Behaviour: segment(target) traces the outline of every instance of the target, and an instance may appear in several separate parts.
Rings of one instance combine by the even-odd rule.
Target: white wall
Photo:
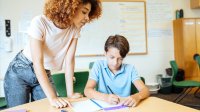
[[[23,44],[23,42],[22,42],[16,41],[20,39],[17,38],[24,38],[25,36],[21,33],[17,32],[19,31],[18,27],[20,20],[23,20],[28,18],[31,16],[37,15],[42,13],[43,3],[44,0],[0,0],[0,55],[1,53],[0,58],[0,96],[4,96],[3,85],[3,79],[7,68],[10,61],[11,61],[18,51],[20,51],[21,47],[19,44]],[[5,52],[4,48],[5,38],[6,40],[5,33],[5,26],[4,19],[10,19],[11,21],[11,37],[13,41],[13,51],[11,52]],[[15,43],[18,42],[18,44],[17,44]],[[19,40],[23,40],[24,39],[22,39]]]
[[[170,67],[169,62],[169,61],[174,59],[174,49],[173,36],[169,37],[155,38],[148,38],[148,54],[146,55],[137,55],[127,56],[125,62],[128,63],[134,64],[136,68],[141,76],[145,77],[146,82],[156,82],[156,76],[157,74],[161,74],[166,75],[165,70],[165,69]],[[172,13],[173,19],[171,20],[175,19],[175,13],[176,9],[183,9],[184,11],[184,16],[185,18],[200,17],[200,9],[190,9],[190,0],[170,0],[168,1],[172,1]],[[104,57],[87,57],[89,58],[78,57],[76,60],[76,68],[87,68],[90,61],[99,60],[97,59],[101,59]],[[147,0],[147,2],[151,2],[151,0]],[[171,23],[171,28],[172,26],[172,21]]]
[[[146,55],[137,55],[127,56],[125,62],[129,63],[134,64],[136,68],[141,76],[145,77],[146,82],[154,82],[156,81],[155,76],[158,74],[165,74],[165,68],[171,67],[169,65],[169,61],[173,59],[174,59],[173,37],[172,35],[171,37],[153,38],[154,37],[148,38],[148,54]],[[25,13],[28,8],[28,10],[27,15],[30,16],[38,15],[38,14],[42,13],[43,0],[10,0],[0,0],[0,18],[6,19],[10,19],[11,20],[12,36],[13,41],[16,42],[16,38],[23,38],[23,34],[22,36],[18,31],[18,23],[20,19],[21,21],[21,15],[25,16],[26,15],[21,12],[19,11],[23,10]],[[175,16],[175,10],[177,9],[181,9],[181,7],[184,11],[184,17],[188,18],[191,17],[200,17],[200,9],[190,9],[190,5],[189,0],[170,0],[168,1],[172,1],[172,14],[174,20]],[[21,49],[14,43],[14,48],[13,52],[9,53],[8,53],[4,51],[2,46],[3,42],[1,42],[0,45],[0,79],[3,79],[7,66],[16,53],[17,52]],[[88,69],[89,62],[105,58],[103,57],[77,57],[76,60],[76,69]],[[2,83],[0,83],[0,97],[3,94]],[[0,24],[0,32],[5,32],[3,27],[2,29],[1,27],[1,22]],[[1,39],[6,37],[0,35],[0,41]],[[147,2],[151,2],[151,0],[147,0]],[[28,15],[31,12],[32,15]],[[171,23],[171,29],[172,27],[172,21]]]
[[[0,0],[0,53],[0,79],[2,79],[3,78],[6,71],[6,69],[10,61],[12,60],[16,53],[22,49],[22,45],[20,44],[25,44],[22,42],[18,42],[24,39],[21,38],[25,38],[24,34],[20,33],[19,30],[19,23],[24,20],[26,20],[35,16],[36,15],[41,14],[43,9],[43,2],[44,0],[4,0]],[[5,52],[4,43],[6,42],[4,42],[6,38],[5,35],[5,26],[4,19],[9,19],[11,20],[11,36],[13,44],[13,51],[11,52]],[[3,18],[3,21],[1,21],[2,20]],[[20,38],[22,39],[19,39]]]

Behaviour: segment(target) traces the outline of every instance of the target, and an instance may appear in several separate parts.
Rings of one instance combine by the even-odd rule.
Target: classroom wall
[[[26,43],[26,34],[24,34],[23,29],[24,28],[19,28],[19,25],[26,27],[26,25],[18,23],[21,21],[25,21],[32,17],[41,13],[42,13],[43,1],[45,0],[0,0],[0,52],[1,53],[0,58],[0,79],[2,80],[6,71],[6,69],[9,63],[14,56]],[[148,37],[147,44],[148,42],[148,54],[146,55],[132,55],[128,56],[125,60],[126,63],[134,64],[139,74],[140,75],[144,77],[147,83],[152,82],[156,82],[156,78],[155,78],[157,74],[161,74],[165,75],[165,69],[169,67],[169,61],[173,59],[174,59],[173,35],[173,34],[170,35],[172,36],[167,36],[153,37],[155,36]],[[178,9],[182,8],[184,11],[184,16],[188,18],[191,17],[200,17],[200,9],[190,9],[190,5],[189,0],[168,0],[169,2],[171,1],[172,8],[170,13],[169,16],[172,16],[172,21],[175,17],[175,10]],[[11,21],[12,35],[11,37],[14,43],[13,46],[13,51],[11,52],[5,52],[3,45],[5,43],[1,40],[7,39],[6,38],[3,32],[4,32],[4,27],[1,23],[5,21],[1,21],[3,19],[10,19]],[[89,62],[101,59],[104,59],[104,57],[100,56],[96,57],[76,57],[76,69],[88,69]],[[3,83],[4,82],[0,81],[0,96],[3,96]],[[148,24],[147,31],[151,31],[154,25]],[[172,30],[172,22],[169,22],[168,26],[166,24],[167,28]],[[155,2],[157,0],[148,0],[146,1],[150,3],[153,1]],[[19,38],[24,41],[22,41],[18,42]],[[148,20],[152,17],[147,17],[147,21]],[[14,10],[7,10],[8,8]],[[25,12],[20,12],[23,10]],[[34,6],[36,5],[37,7]]]
[[[169,61],[174,59],[174,51],[173,34],[169,37],[152,37],[148,38],[148,54],[146,55],[135,55],[127,56],[127,58],[125,60],[126,63],[134,64],[139,74],[140,75],[144,77],[147,83],[156,82],[156,76],[157,74],[161,74],[166,75],[165,70],[165,69],[170,67],[169,62]],[[196,17],[200,17],[200,9],[190,9],[190,0],[167,0],[172,2],[172,13],[171,11],[172,19],[175,19],[175,10],[177,9],[181,9],[181,7],[184,11],[184,17],[189,18]],[[76,68],[85,68],[87,67],[89,62],[92,61],[100,59],[102,59],[105,57],[78,57],[76,60]],[[147,0],[147,4],[148,6],[148,2],[155,1],[157,0]],[[170,26],[172,31],[172,21],[171,20]],[[148,31],[149,30],[152,28],[148,27]],[[148,14],[148,9],[147,12]],[[149,18],[151,17],[146,17]],[[148,18],[147,21],[148,23]]]
[[[0,0],[0,55],[0,97],[3,96],[4,96],[3,85],[3,79],[7,68],[10,61],[11,61],[18,51],[20,51],[26,43],[25,42],[27,41],[26,34],[21,30],[23,30],[23,25],[25,28],[26,24],[26,20],[30,19],[36,15],[41,14],[42,12],[43,4],[44,0],[4,0]],[[12,46],[12,52],[6,52],[5,49],[6,49],[5,46],[6,39],[5,34],[5,25],[4,20],[6,19],[10,19],[11,21],[11,38],[13,43]],[[22,25],[22,27],[19,28],[19,25]],[[22,22],[23,20],[23,24]]]

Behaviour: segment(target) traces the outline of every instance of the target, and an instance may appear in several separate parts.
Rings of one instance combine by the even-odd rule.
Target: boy
[[[124,97],[124,99],[122,103],[122,105],[129,106],[136,106],[141,100],[146,98],[150,95],[148,89],[141,80],[133,66],[128,64],[122,64],[123,60],[126,56],[129,51],[129,44],[126,38],[120,35],[116,35],[114,36],[110,36],[107,40],[104,47],[106,60],[102,60],[95,62],[90,74],[89,79],[86,85],[84,92],[87,97],[105,101],[111,104],[118,104],[120,101],[120,97]],[[139,92],[135,94],[131,95],[131,86],[132,82],[138,90]],[[94,88],[98,85],[98,90],[97,92]]]

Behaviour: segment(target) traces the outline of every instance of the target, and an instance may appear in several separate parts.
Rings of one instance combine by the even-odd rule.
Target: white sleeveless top
[[[80,29],[78,29],[74,26],[72,26],[66,29],[61,29],[56,27],[51,20],[49,20],[46,16],[42,15],[38,16],[36,16],[31,22],[31,24],[28,30],[28,34],[30,38],[33,38],[42,41],[44,41],[44,54],[43,52],[44,58],[44,65],[45,69],[54,70],[61,70],[63,65],[64,60],[70,44],[73,38],[79,38],[80,36]],[[31,55],[30,42],[29,42],[25,48],[24,47],[23,53],[31,62],[32,60]]]

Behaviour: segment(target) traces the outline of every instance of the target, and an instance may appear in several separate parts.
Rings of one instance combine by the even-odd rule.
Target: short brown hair
[[[75,12],[77,9],[81,4],[85,4],[90,3],[91,5],[91,10],[89,14],[89,22],[97,18],[99,18],[102,12],[102,9],[100,0],[46,0],[45,6],[44,9],[44,15],[55,23],[59,25],[59,26],[64,28],[70,26],[71,24],[72,19],[74,18]]]
[[[119,35],[114,35],[116,36],[109,36],[107,40],[106,41],[104,48],[105,51],[107,52],[109,48],[114,47],[118,49],[120,53],[120,54],[122,57],[122,58],[126,57],[126,56],[129,51],[129,44],[127,39],[123,36]]]

